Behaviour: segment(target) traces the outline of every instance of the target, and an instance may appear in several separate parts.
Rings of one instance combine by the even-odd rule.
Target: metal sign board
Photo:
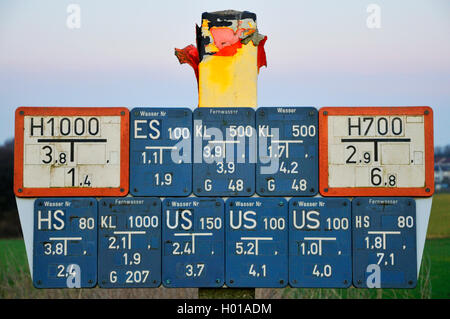
[[[256,137],[255,126],[255,111],[250,108],[198,108],[193,112],[194,124],[194,136],[193,193],[198,196],[251,196],[255,190]]]
[[[33,274],[33,283],[36,288],[87,288],[94,287],[97,282],[97,202],[95,198],[40,198],[35,200],[34,207]]]
[[[102,199],[99,204],[98,257],[98,280],[100,288],[131,288],[158,287],[161,281],[161,201],[157,198],[124,197],[126,198],[114,198]]]
[[[163,247],[162,266],[162,282],[165,287],[221,287],[224,282],[224,207],[224,201],[219,198],[191,198],[166,198],[162,204],[163,227],[162,243]]]
[[[286,200],[282,198],[231,198],[227,200],[225,212],[226,216],[226,286],[231,287],[285,287],[288,282],[288,206]]]
[[[324,196],[431,196],[434,191],[433,113],[430,107],[326,107],[319,110],[319,118],[320,134],[319,157],[320,193]]]
[[[191,149],[192,113],[190,109],[184,108],[134,108],[130,113],[131,130],[130,135],[130,193],[136,196],[188,196],[192,190],[192,156]]]
[[[292,198],[289,203],[289,282],[291,287],[329,288],[348,288],[352,282],[352,252],[351,229],[351,201],[343,198]]]
[[[21,107],[16,110],[15,143],[15,163],[14,192],[18,197],[67,196],[124,196],[128,193],[129,151],[129,111],[125,108],[90,108],[58,107]]]
[[[258,161],[256,165],[256,192],[261,196],[312,196],[318,193],[318,111],[312,107],[262,107],[256,111],[256,128],[258,136]]]
[[[416,241],[416,204],[413,198],[384,197],[372,198],[362,198],[355,198],[352,203],[353,260],[353,283],[355,287],[364,288],[414,288],[417,282]]]

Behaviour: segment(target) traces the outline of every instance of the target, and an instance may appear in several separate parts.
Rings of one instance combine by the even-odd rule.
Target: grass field
[[[432,210],[428,227],[427,238],[450,238],[450,194],[437,194],[433,196],[433,203]],[[450,254],[450,251],[446,252]]]
[[[292,288],[278,289],[256,289],[256,298],[439,298],[450,299],[450,194],[439,194],[434,196],[432,211],[427,234],[427,238],[418,285],[415,289],[357,289],[353,288],[345,289],[296,289]],[[80,289],[76,290],[68,289],[35,289],[32,285],[26,256],[24,243],[22,239],[6,239],[0,241],[0,298],[183,298],[197,298],[198,289],[168,289],[164,288],[152,289]]]

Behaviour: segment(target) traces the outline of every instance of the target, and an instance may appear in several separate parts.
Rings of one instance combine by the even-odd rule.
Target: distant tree
[[[9,210],[15,207],[15,200],[13,190],[14,163],[14,140],[10,139],[5,142],[4,145],[0,146],[0,213],[3,211]]]
[[[0,237],[18,237],[21,235],[20,224],[17,211],[13,189],[14,163],[14,140],[10,139],[0,146]]]
[[[445,145],[447,146],[439,146],[435,147],[435,156],[439,156],[441,157],[443,156],[450,157],[450,145]]]

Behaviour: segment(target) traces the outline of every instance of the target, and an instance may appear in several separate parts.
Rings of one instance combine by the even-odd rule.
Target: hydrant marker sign
[[[417,255],[416,232],[416,201],[411,198],[388,197],[368,198],[362,197],[352,201],[353,281],[353,285],[358,288],[415,288],[417,283],[417,268],[416,259]]]
[[[191,152],[192,134],[192,110],[185,108],[134,108],[130,113],[130,193],[135,196],[188,196],[192,191],[192,156]]]
[[[16,110],[14,193],[19,197],[58,196],[125,196],[128,192],[129,156],[129,111],[125,108],[93,108],[49,107],[21,107]]]
[[[318,111],[313,107],[260,107],[256,113],[256,128],[258,136],[258,161],[256,167],[256,192],[261,196],[315,196],[318,191]]]
[[[97,202],[95,198],[41,198],[35,201],[34,210],[34,238],[33,283],[36,288],[91,288],[97,285]]]
[[[324,196],[431,196],[434,191],[434,165],[432,109],[427,107],[325,107],[320,110],[319,115],[320,131],[319,157],[320,193]]]
[[[100,288],[139,288],[158,287],[161,282],[161,201],[157,198],[127,197],[125,198],[104,198],[99,203],[98,258],[98,280]]]

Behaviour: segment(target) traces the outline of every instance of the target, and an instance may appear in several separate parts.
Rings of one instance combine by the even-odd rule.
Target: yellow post
[[[209,13],[203,13],[201,27],[197,26],[197,47],[191,45],[181,49],[175,49],[175,53],[181,63],[189,63],[194,69],[198,83],[198,107],[257,107],[257,79],[260,67],[267,65],[264,47],[267,37],[258,32],[255,14],[247,11],[227,10]]]

